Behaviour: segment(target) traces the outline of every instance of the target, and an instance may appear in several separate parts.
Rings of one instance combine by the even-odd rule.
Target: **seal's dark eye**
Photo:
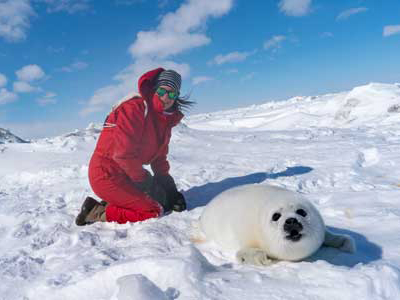
[[[295,212],[298,214],[303,217],[307,216],[307,215],[306,211],[302,209],[299,209]]]
[[[281,214],[279,213],[274,213],[272,217],[273,222],[274,221],[277,221],[281,216]]]

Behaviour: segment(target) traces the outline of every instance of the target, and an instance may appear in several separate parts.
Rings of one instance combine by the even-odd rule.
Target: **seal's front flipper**
[[[354,239],[348,235],[339,234],[335,234],[326,230],[325,235],[325,239],[323,243],[324,246],[336,248],[342,251],[350,253],[355,253],[356,251],[356,245]]]
[[[196,220],[191,223],[192,226],[190,227],[189,236],[190,241],[195,244],[199,244],[203,243],[207,241],[205,234],[201,231],[199,220]]]
[[[244,248],[236,253],[236,257],[239,262],[244,264],[248,264],[262,266],[267,266],[272,264],[273,262],[268,256],[266,251],[259,248]]]

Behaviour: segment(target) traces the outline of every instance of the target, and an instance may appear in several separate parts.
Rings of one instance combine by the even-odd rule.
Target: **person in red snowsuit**
[[[170,168],[167,157],[172,128],[179,123],[183,116],[181,111],[183,107],[190,106],[192,102],[179,97],[181,82],[181,77],[176,71],[159,68],[141,75],[138,84],[140,96],[135,96],[117,105],[107,117],[100,135],[89,165],[89,181],[94,192],[103,202],[99,202],[90,197],[86,198],[76,219],[76,224],[80,226],[102,221],[123,223],[140,221],[150,218],[157,217],[172,210],[181,211],[186,210],[186,203],[183,195],[178,191],[174,180],[169,173]],[[143,165],[150,165],[154,175],[144,168]]]

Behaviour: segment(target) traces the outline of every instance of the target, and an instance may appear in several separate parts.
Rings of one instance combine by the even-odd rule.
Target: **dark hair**
[[[190,96],[190,94],[187,94],[187,95],[180,97],[179,95],[178,97],[175,101],[174,106],[174,108],[180,111],[187,111],[197,102],[191,101],[189,100]]]
[[[178,110],[182,112],[183,111],[187,111],[197,102],[191,101],[189,100],[191,93],[190,91],[190,93],[185,95],[186,96],[178,96],[175,100],[175,101],[173,105],[168,111],[173,111]],[[154,88],[155,93],[157,91],[158,85],[156,84]]]

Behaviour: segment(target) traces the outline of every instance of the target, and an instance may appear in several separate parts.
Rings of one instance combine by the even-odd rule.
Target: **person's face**
[[[166,92],[161,96],[158,92],[157,94],[163,106],[163,110],[165,111],[172,107],[174,105],[175,99],[170,98],[169,93],[169,92],[173,92],[173,90],[171,87],[167,86],[160,86],[159,89],[164,89]]]

